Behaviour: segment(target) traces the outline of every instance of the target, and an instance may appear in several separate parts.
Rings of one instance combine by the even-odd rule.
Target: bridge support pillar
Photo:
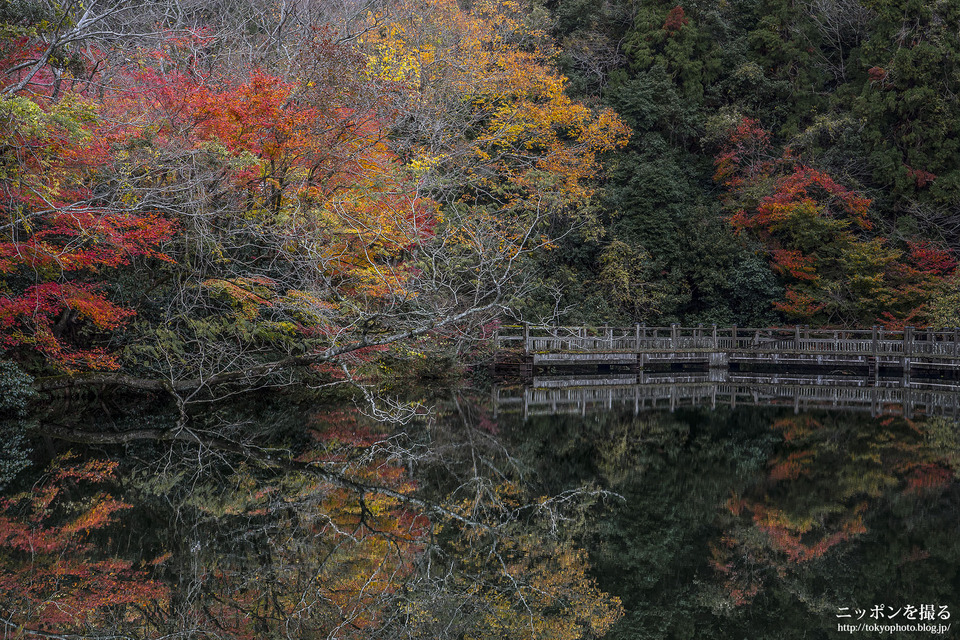
[[[709,355],[708,365],[710,369],[719,368],[729,368],[729,354],[725,352],[711,352]]]
[[[872,378],[874,386],[878,385],[879,380],[880,360],[878,356],[874,355],[866,357],[868,372],[868,377]]]
[[[715,383],[726,383],[728,380],[729,369],[717,367],[718,368],[710,368],[708,374],[708,381]],[[715,397],[713,403],[715,409]]]

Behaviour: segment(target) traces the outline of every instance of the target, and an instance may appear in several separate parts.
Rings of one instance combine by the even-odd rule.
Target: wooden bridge
[[[499,414],[521,413],[524,420],[532,416],[567,414],[583,415],[596,411],[631,411],[635,414],[651,410],[670,411],[685,407],[709,408],[747,406],[780,407],[791,409],[796,413],[814,410],[848,411],[868,413],[872,416],[897,415],[912,418],[921,415],[960,419],[960,386],[933,382],[922,383],[887,380],[877,385],[864,378],[791,375],[721,375],[719,380],[703,374],[664,375],[639,373],[604,376],[535,377],[532,385],[494,386],[494,409]]]
[[[642,325],[627,327],[540,326],[524,325],[501,328],[496,337],[499,367],[504,370],[514,369],[525,375],[554,367],[577,366],[598,366],[603,370],[614,367],[638,370],[691,366],[699,368],[748,370],[755,369],[820,369],[858,372],[879,377],[880,373],[902,375],[960,375],[960,329],[941,330],[906,328],[897,332],[877,327],[864,330],[823,330],[799,326],[783,328],[695,327],[649,327]]]

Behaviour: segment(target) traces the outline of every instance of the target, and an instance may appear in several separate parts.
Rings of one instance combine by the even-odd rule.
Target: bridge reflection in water
[[[722,370],[708,373],[660,374],[620,374],[589,376],[534,377],[530,385],[496,385],[493,391],[496,413],[522,413],[524,419],[536,415],[580,414],[608,410],[633,410],[634,414],[652,410],[674,410],[684,407],[703,407],[770,406],[792,407],[795,413],[812,410],[832,410],[866,412],[873,416],[894,415],[910,418],[921,415],[960,418],[960,384],[947,381],[914,381],[836,376],[777,374],[735,374]]]

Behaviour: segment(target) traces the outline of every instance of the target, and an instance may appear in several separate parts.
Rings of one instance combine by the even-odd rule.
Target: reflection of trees
[[[620,615],[619,601],[604,594],[588,574],[586,554],[567,539],[559,538],[548,529],[548,522],[518,504],[518,513],[528,512],[523,519],[489,528],[467,528],[457,525],[439,535],[430,557],[438,566],[428,568],[411,587],[402,618],[396,621],[391,635],[404,638],[554,638],[560,640],[600,637]],[[514,492],[511,487],[500,487],[507,501]]]
[[[957,471],[960,467],[960,432],[956,424],[939,418],[916,423],[897,418],[878,422],[866,416],[822,413],[787,417],[779,408],[731,411],[681,410],[674,413],[615,413],[531,418],[513,430],[501,423],[501,431],[525,443],[517,454],[538,462],[557,490],[572,480],[576,485],[594,477],[625,498],[586,522],[579,533],[590,550],[600,587],[623,598],[625,614],[607,636],[611,638],[730,638],[735,637],[834,638],[837,607],[952,601],[960,588]]]
[[[93,460],[81,463],[66,454],[54,461],[45,475],[28,490],[0,500],[0,562],[4,566],[0,576],[0,620],[7,638],[10,631],[29,620],[36,621],[38,631],[81,628],[91,623],[120,630],[143,623],[143,609],[167,597],[167,587],[148,575],[147,567],[103,552],[96,543],[98,534],[117,519],[119,511],[129,509],[130,505],[118,500],[104,490],[104,485],[114,480],[115,462]]]
[[[97,569],[101,556],[114,563],[124,584],[142,583],[154,590],[117,588],[131,597],[107,598],[111,618],[105,619],[92,596],[77,600],[72,618],[45,619],[41,609],[23,607],[11,589],[0,592],[0,607],[10,631],[22,625],[25,637],[50,632],[88,636],[269,638],[274,637],[476,637],[571,638],[600,635],[618,615],[618,603],[598,590],[586,573],[586,556],[572,545],[561,520],[579,501],[576,492],[542,500],[521,483],[520,469],[493,435],[467,420],[456,426],[426,418],[391,433],[351,411],[326,412],[307,420],[300,408],[262,402],[258,412],[239,406],[209,411],[186,422],[174,412],[165,419],[134,418],[93,431],[82,418],[74,424],[45,425],[45,432],[92,447],[90,460],[100,460],[106,451],[116,460],[84,463],[119,469],[108,490],[88,486],[79,503],[112,517],[109,532],[60,549],[62,562]],[[22,580],[37,568],[4,554],[4,574]],[[46,595],[52,601],[72,592],[51,582]],[[5,514],[3,540],[11,540],[10,514]],[[97,503],[96,490],[120,497]],[[85,594],[92,588],[76,583]]]
[[[770,584],[792,591],[801,601],[812,599],[802,575],[809,572],[800,565],[828,563],[850,552],[841,544],[867,535],[870,517],[889,508],[893,501],[924,501],[946,490],[954,477],[943,456],[948,451],[934,442],[922,424],[895,418],[874,421],[835,415],[786,417],[774,422],[773,429],[783,434],[784,442],[768,463],[766,477],[742,497],[734,495],[727,502],[728,515],[724,520],[725,533],[712,547],[714,568],[723,579],[726,604],[737,606],[748,603]],[[894,562],[913,562],[923,555],[909,550],[902,558],[890,558]],[[814,607],[827,608],[830,598],[826,598]]]
[[[772,443],[761,416],[751,413],[737,425],[727,412],[646,413],[636,416],[627,411],[577,416],[538,417],[530,419],[514,432],[516,437],[526,443],[525,458],[538,459],[556,489],[571,481],[578,484],[592,477],[623,497],[623,501],[612,501],[604,511],[594,511],[578,531],[591,551],[600,587],[622,597],[626,615],[607,635],[613,638],[704,638],[704,613],[698,589],[707,539],[715,533],[716,510],[732,487],[744,487],[765,461]]]

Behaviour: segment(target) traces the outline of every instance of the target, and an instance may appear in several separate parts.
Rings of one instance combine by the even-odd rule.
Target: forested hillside
[[[593,278],[568,277],[587,284],[578,296],[594,303],[573,313],[580,318],[746,324],[789,323],[836,326],[956,325],[956,284],[951,281],[960,219],[958,65],[960,8],[956,3],[901,0],[734,0],[715,2],[558,3],[551,6],[557,36],[564,49],[559,62],[581,99],[596,99],[616,110],[633,131],[629,146],[609,160],[602,209],[606,236],[584,247],[580,265],[589,265]]]
[[[326,2],[9,0],[0,5],[0,190],[0,346],[3,358],[34,374],[68,374],[44,384],[115,383],[188,395],[230,382],[283,381],[308,367],[334,378],[388,353],[392,361],[467,354],[503,319],[549,322],[804,324],[832,326],[960,325],[954,253],[960,230],[960,35],[957,3],[910,0],[728,0],[691,2],[562,0],[542,2],[420,0],[363,4]]]

